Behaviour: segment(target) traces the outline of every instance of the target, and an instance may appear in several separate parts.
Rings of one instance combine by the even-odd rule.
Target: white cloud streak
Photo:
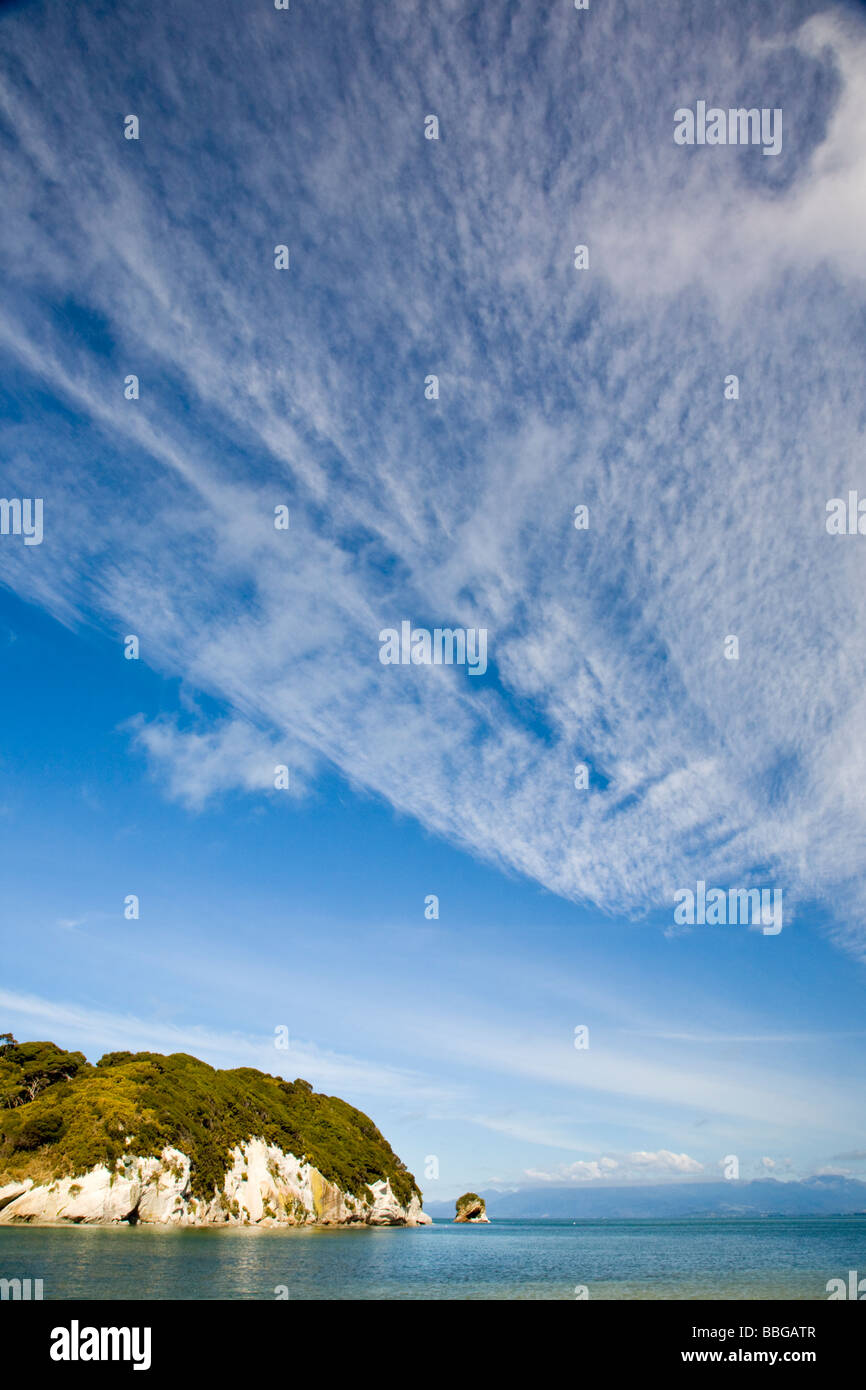
[[[529,6],[499,35],[491,13],[368,15],[377,42],[363,45],[347,17],[351,65],[308,16],[284,54],[269,16],[252,17],[228,58],[222,39],[228,8],[157,10],[145,33],[135,26],[143,141],[124,143],[116,113],[128,104],[124,16],[79,15],[85,57],[75,60],[69,17],[9,16],[0,85],[7,206],[0,256],[14,287],[0,314],[0,344],[8,359],[93,425],[91,432],[10,431],[8,487],[46,495],[46,541],[36,554],[2,545],[4,580],[63,619],[141,635],[144,660],[224,702],[231,713],[218,727],[160,724],[136,735],[174,794],[194,806],[234,785],[252,791],[286,745],[302,791],[323,764],[474,853],[608,911],[635,913],[669,904],[677,886],[755,876],[784,887],[788,906],[820,896],[837,912],[839,942],[862,954],[866,628],[859,539],[826,536],[823,503],[856,483],[864,441],[857,400],[863,299],[864,25],[840,9],[795,28],[804,7],[790,6],[760,41],[745,42],[736,12],[722,16],[709,53],[676,21],[594,15],[576,43],[572,12],[544,18]],[[683,152],[669,138],[684,82],[733,91],[744,80],[785,93],[788,183],[762,184],[745,150]],[[380,667],[376,633],[402,617],[488,628],[496,679],[478,691],[451,669]],[[124,402],[120,382],[132,363],[144,382],[141,402]],[[292,243],[293,270],[283,279],[271,267],[274,244]],[[824,121],[801,94],[803,72],[827,98]],[[594,770],[590,793],[575,792],[571,768],[584,757]],[[423,116],[438,107],[444,139],[423,141]],[[591,242],[591,272],[571,268],[575,241]],[[291,531],[273,531],[273,506],[291,504]],[[741,401],[722,401],[722,379],[737,370]],[[571,527],[574,504],[590,504],[590,531]],[[441,375],[441,401],[424,401],[424,376]],[[741,661],[724,662],[722,640],[739,634]],[[111,466],[89,464],[98,440]]]

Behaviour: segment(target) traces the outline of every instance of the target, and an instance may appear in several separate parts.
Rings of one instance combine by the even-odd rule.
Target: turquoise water
[[[426,1228],[307,1230],[157,1230],[145,1228],[0,1228],[0,1278],[42,1278],[45,1299],[274,1299],[277,1286],[287,1286],[289,1299],[574,1299],[576,1286],[585,1285],[591,1299],[767,1299],[826,1300],[826,1281],[855,1269],[866,1276],[866,1217],[580,1222],[501,1221],[478,1227],[438,1223]]]

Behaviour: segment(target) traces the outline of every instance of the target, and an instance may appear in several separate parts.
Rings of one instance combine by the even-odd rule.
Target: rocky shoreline
[[[231,1149],[222,1189],[206,1201],[191,1192],[189,1157],[177,1148],[165,1147],[159,1157],[124,1155],[112,1169],[100,1163],[83,1174],[39,1184],[29,1178],[0,1187],[0,1224],[129,1226],[137,1224],[180,1227],[290,1227],[320,1225],[418,1226],[432,1224],[416,1193],[402,1206],[386,1178],[369,1184],[372,1201],[341,1190],[314,1167],[261,1138],[252,1137]]]

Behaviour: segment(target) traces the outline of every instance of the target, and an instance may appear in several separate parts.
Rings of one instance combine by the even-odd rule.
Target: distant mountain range
[[[866,1182],[838,1176],[821,1176],[798,1181],[781,1181],[771,1178],[748,1181],[691,1182],[625,1187],[545,1187],[506,1192],[489,1189],[482,1192],[490,1219],[604,1219],[798,1215],[866,1214]],[[454,1204],[427,1200],[424,1209],[434,1217],[453,1216]]]

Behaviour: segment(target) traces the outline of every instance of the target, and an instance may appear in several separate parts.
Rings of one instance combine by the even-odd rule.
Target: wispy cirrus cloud
[[[218,1068],[249,1066],[292,1080],[299,1075],[312,1080],[317,1088],[351,1096],[362,1094],[425,1105],[435,1105],[455,1101],[456,1090],[410,1069],[393,1066],[319,1047],[310,1041],[289,1037],[287,1049],[276,1049],[274,1039],[239,1032],[225,1033],[209,1028],[122,1013],[0,989],[0,1008],[15,1027],[39,1032],[45,1026],[57,1034],[72,1035],[79,1046],[94,1045],[93,1061],[110,1049],[191,1053]]]
[[[194,805],[235,785],[255,792],[272,761],[291,761],[300,791],[326,765],[478,855],[608,911],[635,913],[666,904],[682,883],[758,875],[784,885],[790,902],[821,895],[837,910],[839,941],[862,953],[866,630],[858,539],[828,537],[824,501],[855,484],[864,440],[857,395],[865,282],[859,212],[866,141],[860,101],[866,31],[854,12],[791,3],[750,31],[742,7],[705,7],[713,43],[696,44],[676,5],[659,18],[524,10],[508,21],[462,9],[345,15],[338,33],[312,12],[251,14],[238,32],[227,6],[157,7],[134,52],[146,76],[130,91],[127,15],[8,16],[0,81],[0,140],[9,176],[0,257],[13,287],[0,312],[0,347],[26,394],[52,392],[59,405],[7,430],[8,488],[46,496],[46,540],[36,553],[3,545],[4,580],[66,620],[141,635],[143,660],[224,702],[226,721],[168,721],[136,735],[172,794]],[[671,141],[673,109],[702,90],[736,104],[785,105],[785,152],[774,162],[751,150],[681,151]],[[491,677],[474,690],[458,670],[381,667],[376,634],[402,617],[490,629]],[[120,117],[135,106],[143,138],[124,142]],[[273,270],[274,244],[291,245],[291,272]],[[588,794],[572,786],[577,760],[593,770]],[[573,270],[574,243],[590,245],[590,271]],[[423,140],[427,111],[440,115],[442,140]],[[123,400],[127,372],[141,375],[141,400]],[[273,530],[275,505],[291,506],[290,531]],[[723,378],[739,375],[741,400],[724,402]],[[591,507],[588,532],[571,525],[578,502]],[[735,632],[741,660],[725,662],[721,643]],[[424,399],[427,374],[440,376],[440,400]]]

